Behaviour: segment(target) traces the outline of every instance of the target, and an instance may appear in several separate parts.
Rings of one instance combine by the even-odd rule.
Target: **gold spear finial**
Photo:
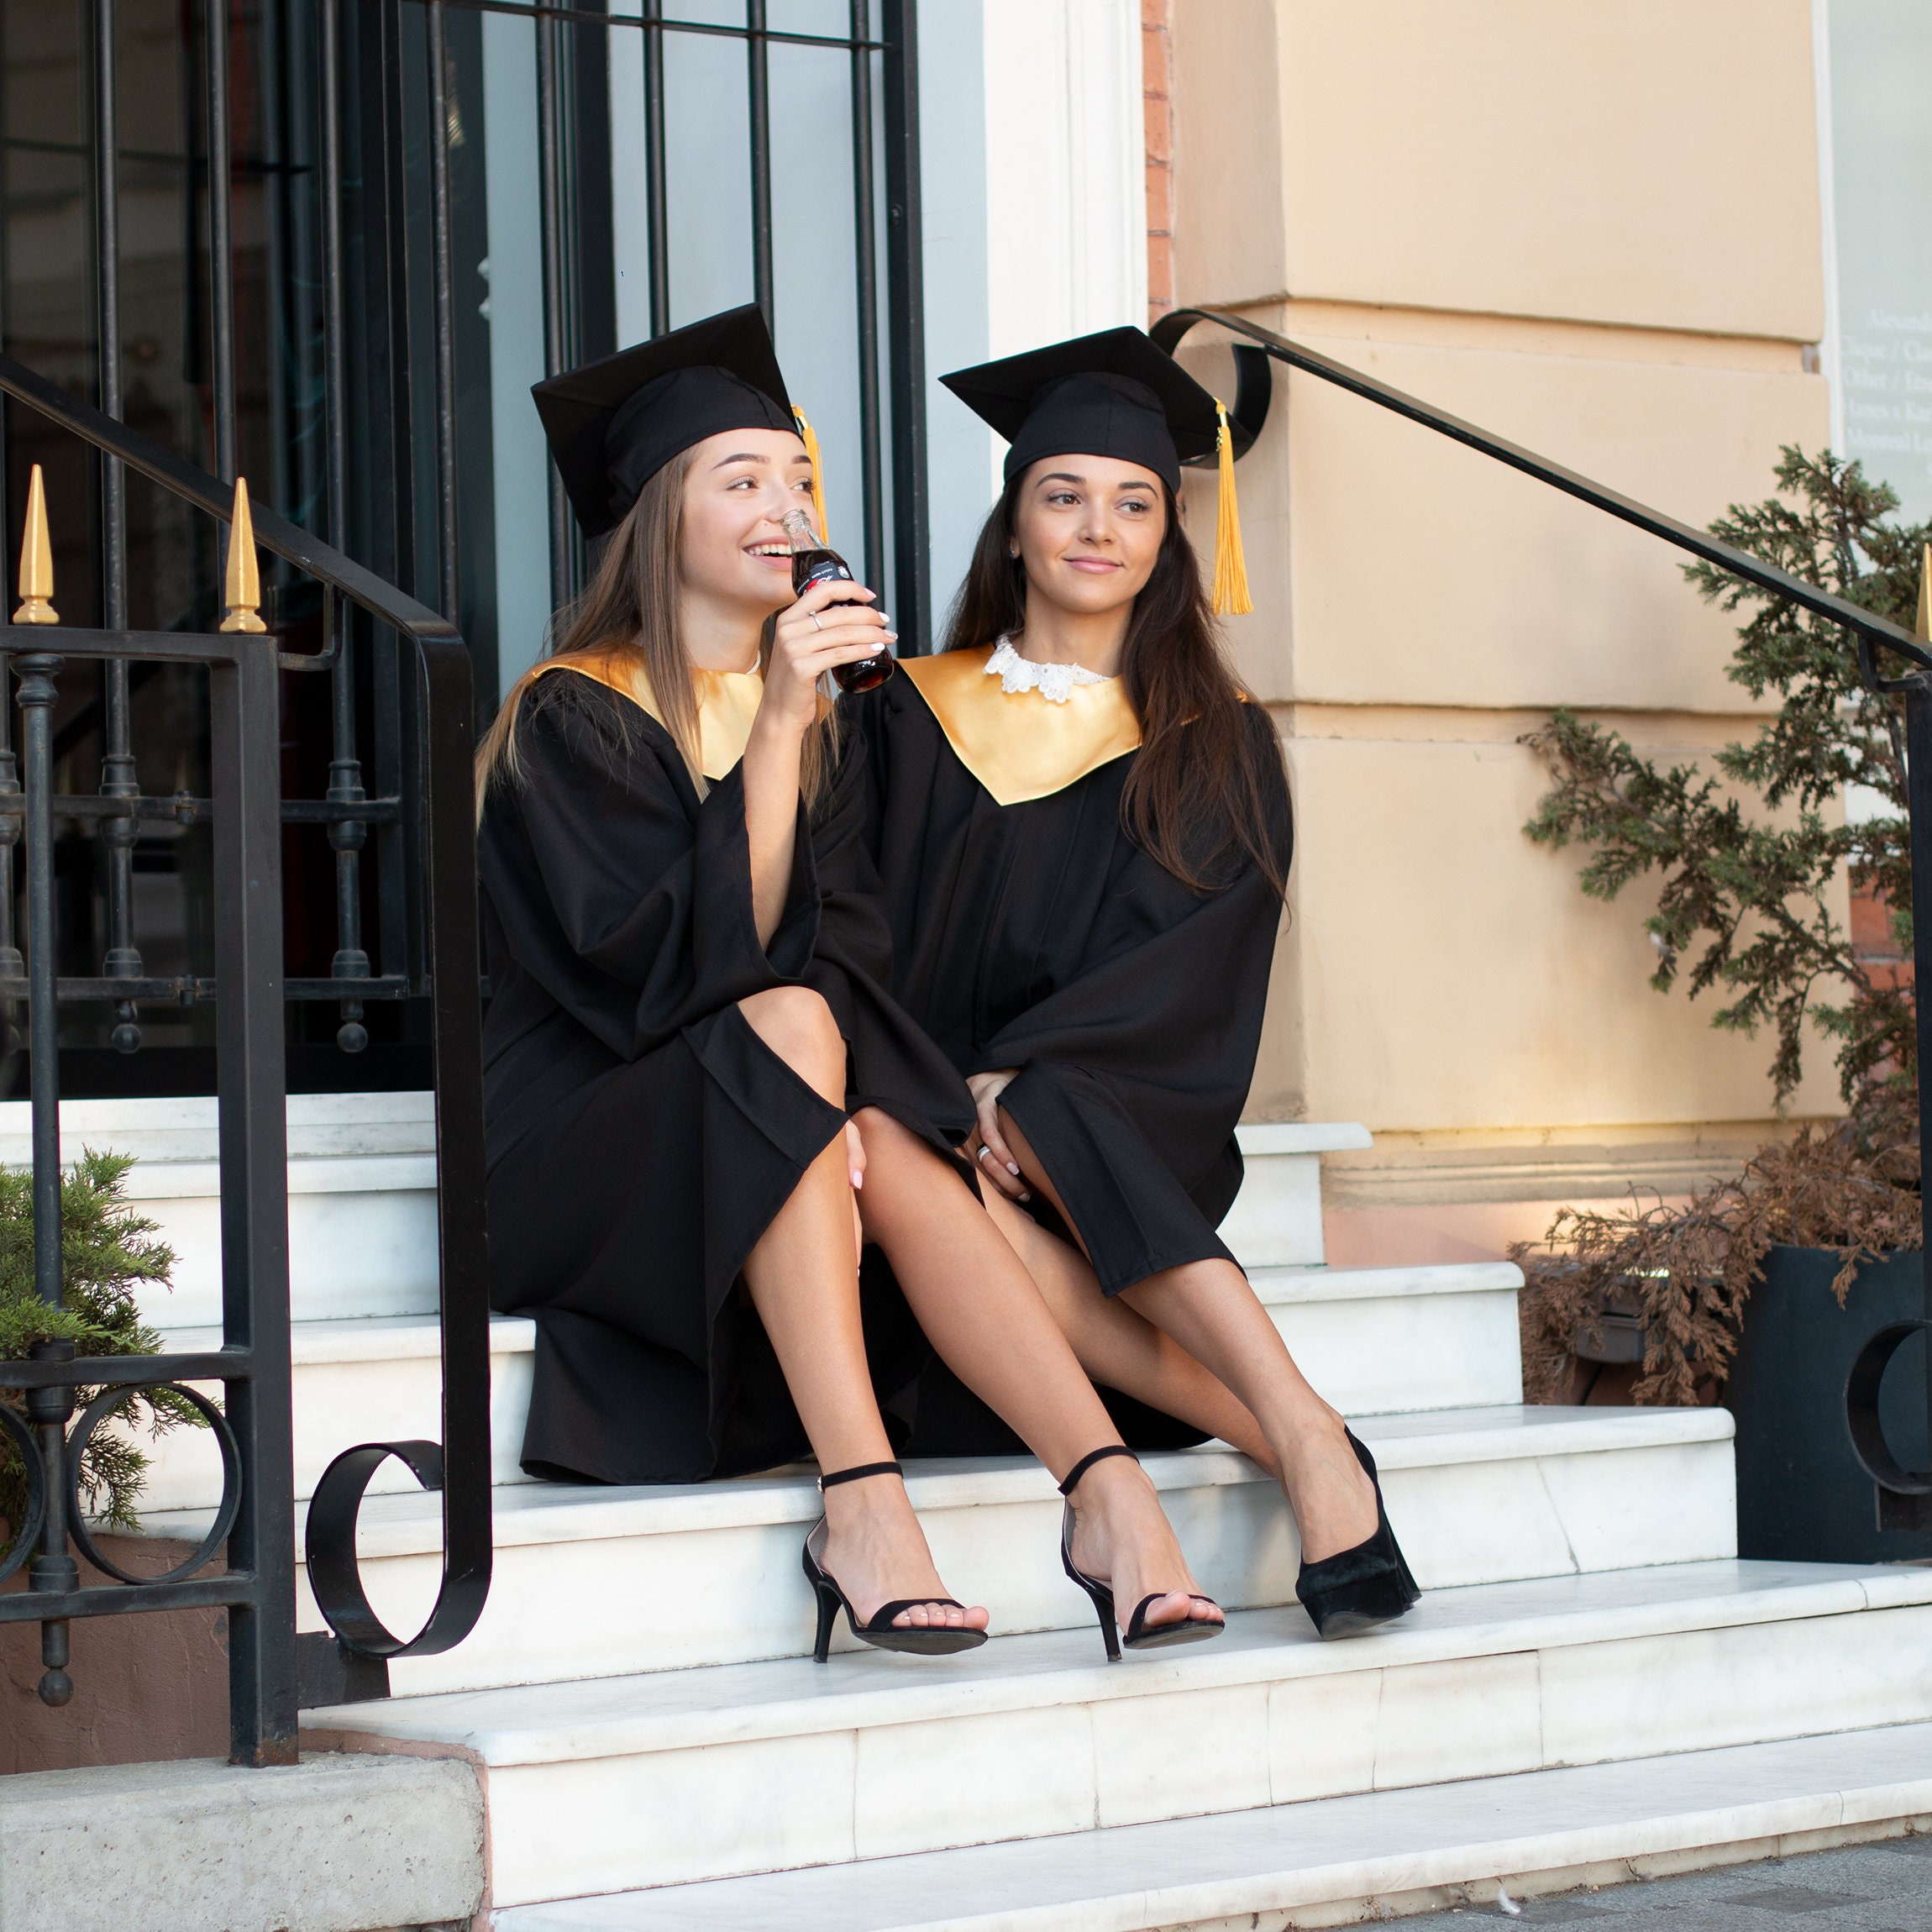
[[[22,601],[12,618],[15,624],[51,625],[59,623],[58,615],[50,601],[54,591],[54,571],[42,468],[38,463],[32,465],[22,545],[18,586]]]
[[[1932,643],[1932,542],[1923,546],[1922,565],[1914,635],[1922,642]]]
[[[260,577],[245,478],[237,476],[224,585],[224,600],[227,613],[219,627],[222,633],[263,633],[268,627],[257,612],[260,599]]]

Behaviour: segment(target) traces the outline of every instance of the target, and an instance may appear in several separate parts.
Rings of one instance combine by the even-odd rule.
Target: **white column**
[[[946,370],[1126,323],[1144,326],[1147,314],[1144,136],[1139,8],[1133,0],[954,0],[921,14],[920,51],[924,206],[932,576],[936,622],[958,585],[976,533],[998,491],[1004,445],[936,382]]]

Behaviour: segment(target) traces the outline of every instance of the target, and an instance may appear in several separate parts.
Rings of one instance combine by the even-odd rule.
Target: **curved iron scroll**
[[[264,505],[253,507],[255,543],[360,607],[413,644],[422,717],[426,916],[436,1129],[443,1440],[436,1461],[443,1505],[444,1570],[434,1610],[411,1650],[449,1649],[472,1630],[487,1596],[491,1572],[488,1295],[486,1282],[479,921],[474,832],[472,670],[469,653],[455,625]],[[126,425],[87,406],[16,360],[0,354],[0,390],[223,523],[232,515],[232,489]],[[308,1542],[328,1570],[354,1572],[354,1509],[311,1520]],[[412,1442],[349,1451],[338,1466],[379,1447],[416,1467],[424,1445]],[[351,1633],[331,1623],[347,1648],[367,1654]]]
[[[1880,1492],[1881,1526],[1885,1528],[1886,1499],[1922,1499],[1932,1497],[1932,1471],[1908,1471],[1897,1460],[1886,1437],[1879,1410],[1880,1393],[1886,1369],[1898,1349],[1915,1334],[1932,1333],[1932,1320],[1897,1321],[1878,1330],[1862,1347],[1848,1375],[1845,1393],[1846,1417],[1855,1454]]]
[[[1932,657],[1931,641],[1702,532],[1244,318],[1217,312],[1185,308],[1163,318],[1149,333],[1170,354],[1198,323],[1210,323],[1242,339],[1236,357],[1252,343],[1268,358],[1323,380],[1516,470],[1844,628],[1854,640],[1861,677],[1869,690],[1903,698],[1913,906],[1923,914],[1914,922],[1914,981],[1920,989],[1932,983]],[[1908,1473],[1893,1459],[1877,1421],[1877,1392],[1887,1362],[1909,1334],[1932,1328],[1932,1264],[1924,1268],[1925,1320],[1883,1328],[1866,1344],[1847,1383],[1847,1420],[1859,1458],[1876,1483],[1881,1529],[1932,1530],[1932,1473]],[[1915,1007],[1922,1216],[1932,1201],[1932,999],[1921,999]],[[1879,657],[1887,652],[1910,667],[1902,677],[1884,675]],[[1932,1433],[1932,1338],[1929,1338],[1926,1364],[1928,1431]],[[1242,365],[1242,407],[1248,399],[1247,367]]]

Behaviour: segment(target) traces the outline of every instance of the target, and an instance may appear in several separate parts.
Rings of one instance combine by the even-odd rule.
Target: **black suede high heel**
[[[1070,1500],[1073,1491],[1092,1465],[1110,1457],[1127,1457],[1138,1462],[1130,1449],[1118,1443],[1101,1447],[1081,1458],[1058,1487],[1067,1501],[1063,1517],[1062,1558],[1066,1575],[1086,1593],[1096,1610],[1109,1662],[1121,1662],[1121,1648],[1144,1650],[1204,1641],[1221,1634],[1226,1624],[1191,1619],[1148,1627],[1144,1621],[1149,1607],[1170,1592],[1153,1592],[1142,1598],[1131,1614],[1123,1639],[1118,1630],[1115,1600],[1111,1585],[1085,1575],[1074,1562],[1071,1546],[1076,1517]],[[1213,1604],[1213,1599],[1190,1593],[1190,1601]]]
[[[826,1663],[838,1609],[843,1607],[852,1634],[864,1642],[885,1650],[923,1655],[949,1654],[979,1646],[987,1639],[985,1631],[957,1627],[896,1627],[892,1620],[901,1612],[921,1604],[932,1604],[964,1608],[950,1597],[893,1600],[881,1606],[867,1622],[861,1625],[837,1582],[824,1569],[819,1559],[827,1533],[827,1521],[823,1515],[806,1538],[801,1554],[804,1571],[815,1592],[818,1613],[813,1661]],[[837,1484],[879,1475],[903,1476],[900,1463],[895,1461],[858,1466],[820,1476],[821,1492]]]
[[[1323,1640],[1346,1637],[1402,1616],[1418,1601],[1421,1593],[1409,1570],[1386,1516],[1374,1457],[1351,1431],[1344,1433],[1375,1488],[1378,1523],[1375,1532],[1361,1544],[1314,1563],[1302,1562],[1295,1592]]]

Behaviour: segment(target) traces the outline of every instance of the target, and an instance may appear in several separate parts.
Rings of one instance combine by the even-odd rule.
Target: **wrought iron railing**
[[[388,1656],[438,1652],[462,1640],[480,1614],[491,1576],[488,1324],[470,656],[455,627],[269,509],[255,513],[254,540],[407,648],[415,662],[419,785],[406,826],[423,851],[423,986],[430,1004],[435,1088],[443,1439],[357,1446],[331,1462],[310,1502],[307,1536],[310,1582],[334,1637],[297,1641],[286,1201],[279,670],[286,664],[254,614],[252,543],[240,528],[230,545],[226,620],[217,634],[55,628],[50,551],[36,472],[16,621],[0,633],[0,685],[18,679],[22,757],[0,748],[0,826],[7,828],[0,905],[12,906],[13,846],[24,841],[27,957],[0,957],[0,998],[26,999],[31,1073],[35,1287],[50,1305],[61,1301],[57,1009],[60,997],[99,997],[102,981],[57,976],[53,819],[87,802],[53,794],[52,717],[60,675],[73,659],[207,666],[213,783],[209,799],[117,795],[113,806],[133,820],[188,813],[213,825],[215,897],[213,969],[164,985],[122,976],[106,980],[110,994],[213,1000],[215,1008],[223,1326],[223,1347],[193,1355],[77,1359],[71,1341],[36,1343],[29,1362],[0,1362],[0,1390],[24,1392],[24,1420],[0,1402],[0,1424],[25,1462],[29,1503],[0,1578],[26,1567],[28,1588],[0,1595],[0,1621],[41,1624],[44,1701],[58,1706],[71,1696],[68,1622],[76,1618],[213,1604],[229,1609],[231,1746],[237,1762],[269,1765],[293,1758],[297,1705],[384,1691]],[[161,1576],[139,1578],[97,1546],[82,1513],[81,1451],[132,1393],[164,1388],[180,1392],[211,1424],[222,1456],[224,1488],[212,1529],[185,1561]],[[391,1455],[443,1496],[444,1574],[434,1609],[414,1638],[396,1638],[372,1612],[356,1574],[355,1516],[370,1475]],[[198,511],[225,522],[245,507],[245,496],[1,356],[0,390]],[[365,805],[297,807],[336,826]],[[113,1581],[82,1587],[74,1548]],[[183,1384],[218,1381],[226,1390],[220,1409]],[[74,1421],[77,1388],[102,1390]]]
[[[1239,339],[1235,351],[1240,378],[1234,417],[1237,451],[1252,444],[1268,414],[1271,391],[1268,363],[1277,360],[1451,438],[1843,627],[1852,638],[1862,678],[1869,690],[1903,698],[1914,922],[1914,957],[1923,1249],[1925,1215],[1932,1194],[1932,636],[1915,637],[1889,621],[1694,528],[1247,319],[1212,311],[1184,308],[1163,318],[1150,333],[1172,353],[1197,324],[1212,323]],[[1887,1531],[1932,1530],[1932,1265],[1927,1265],[1923,1319],[1889,1325],[1870,1337],[1850,1371],[1845,1394],[1847,1420],[1855,1452],[1874,1483],[1878,1528]],[[1892,1357],[1914,1335],[1924,1336],[1928,1431],[1927,1465],[1917,1472],[1902,1466],[1887,1442],[1879,1417],[1879,1389]],[[1884,675],[1887,655],[1909,667],[1899,676]]]

